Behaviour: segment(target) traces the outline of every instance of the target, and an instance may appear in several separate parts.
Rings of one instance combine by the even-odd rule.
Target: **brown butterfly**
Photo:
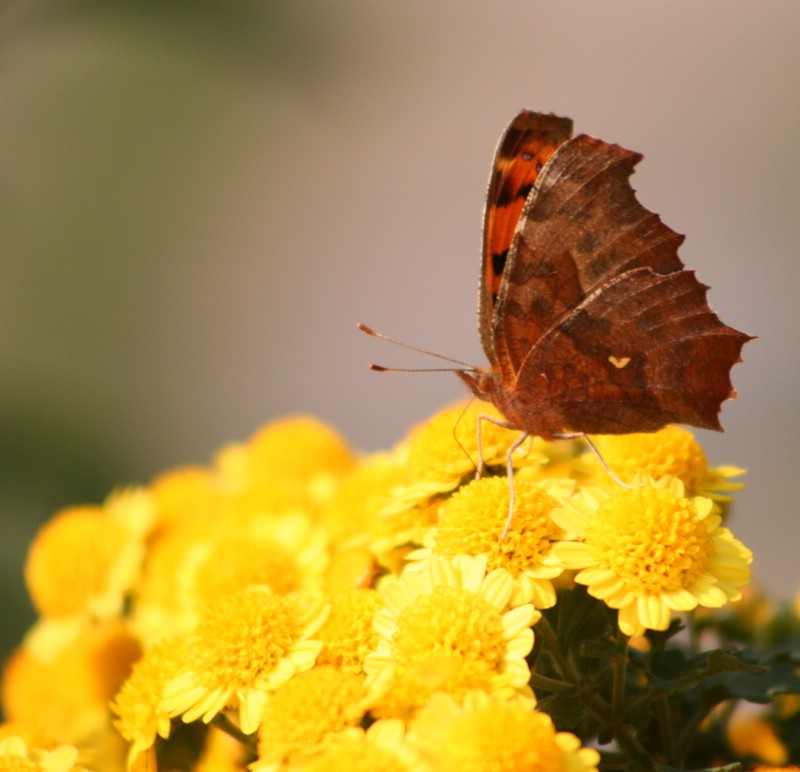
[[[523,432],[509,451],[509,476],[511,480],[511,454],[529,434],[548,439],[584,436],[594,450],[588,435],[655,431],[673,422],[721,431],[718,415],[723,400],[735,397],[729,374],[749,336],[722,323],[706,302],[706,288],[676,255],[683,238],[638,202],[628,179],[643,155],[586,135],[573,136],[571,119],[523,110],[508,126],[496,151],[486,204],[478,319],[482,344],[491,368],[455,371],[478,398],[494,403],[506,419],[505,425]]]
[[[586,135],[571,138],[572,120],[523,110],[510,124],[498,145],[488,192],[479,301],[479,326],[482,344],[491,365],[490,370],[456,372],[477,397],[494,403],[512,427],[549,440],[595,433],[608,434],[654,431],[672,422],[722,430],[718,417],[722,400],[735,397],[729,374],[749,336],[722,323],[706,302],[706,288],[681,263],[676,251],[684,239],[638,202],[628,179],[642,155]]]

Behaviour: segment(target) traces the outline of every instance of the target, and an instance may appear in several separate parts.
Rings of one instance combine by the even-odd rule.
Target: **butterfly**
[[[653,432],[673,422],[722,431],[719,416],[722,401],[736,396],[729,375],[750,336],[723,324],[706,302],[706,289],[683,264],[676,253],[684,239],[638,202],[629,179],[643,155],[584,134],[573,137],[571,119],[525,110],[516,115],[502,135],[494,158],[485,211],[478,319],[481,342],[490,367],[455,370],[475,396],[494,404],[506,420],[501,424],[522,432],[508,452],[508,471],[512,487],[509,521],[514,508],[511,455],[530,434],[549,440],[583,436],[594,450],[588,435]]]
[[[718,415],[723,400],[735,397],[729,374],[749,336],[722,323],[706,302],[706,288],[684,267],[676,252],[684,239],[638,202],[628,179],[643,155],[586,135],[573,136],[571,119],[523,110],[510,123],[498,144],[490,180],[485,215],[478,318],[481,341],[491,367],[486,370],[457,370],[457,374],[477,397],[494,403],[512,428],[547,439],[593,434],[615,434],[654,431],[674,422],[721,431]]]

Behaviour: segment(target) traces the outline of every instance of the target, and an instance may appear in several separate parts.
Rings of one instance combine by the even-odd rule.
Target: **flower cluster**
[[[677,764],[678,753],[664,743],[652,751],[653,723],[663,720],[652,679],[668,677],[660,660],[688,612],[694,612],[699,637],[704,614],[738,600],[750,577],[751,553],[726,528],[724,507],[743,470],[710,467],[692,434],[672,426],[654,434],[596,438],[605,460],[631,487],[612,482],[580,441],[528,441],[513,455],[513,481],[504,474],[515,433],[480,417],[486,404],[444,409],[388,452],[359,456],[330,428],[310,417],[291,417],[268,425],[244,443],[224,447],[209,466],[170,470],[145,487],[118,490],[103,505],[66,508],[41,529],[30,549],[25,578],[40,619],[5,666],[2,697],[8,723],[0,728],[0,769],[87,770],[503,770],[590,772],[625,757],[629,769],[647,768],[648,752]],[[505,531],[513,484],[513,519]]]

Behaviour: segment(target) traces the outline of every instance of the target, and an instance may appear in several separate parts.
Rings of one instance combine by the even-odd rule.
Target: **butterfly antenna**
[[[456,364],[471,371],[475,371],[475,366],[449,357],[432,352],[428,350],[405,343],[380,333],[362,323],[357,323],[357,328],[363,332],[369,335],[386,341],[410,350]],[[369,368],[378,372],[451,372],[453,368],[424,369],[388,368],[370,363]]]
[[[459,439],[457,435],[457,429],[463,418],[475,399],[474,394],[464,407],[453,425],[452,432],[453,439],[463,452],[466,457],[474,467],[478,475],[481,471],[473,459],[470,453],[463,443]],[[480,453],[480,446],[477,447]]]

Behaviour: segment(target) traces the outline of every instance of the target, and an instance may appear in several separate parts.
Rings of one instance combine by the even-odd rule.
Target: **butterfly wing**
[[[499,295],[494,328],[497,358],[506,363],[508,379],[527,429],[545,435],[559,431],[618,433],[653,430],[672,422],[719,429],[718,414],[722,400],[734,396],[729,374],[749,336],[724,325],[706,304],[706,289],[682,264],[676,252],[683,239],[638,202],[628,180],[641,155],[584,135],[564,143],[545,166],[527,203],[509,255]]]
[[[572,121],[568,118],[522,110],[511,122],[501,138],[496,151],[488,190],[484,221],[482,263],[479,297],[479,328],[483,347],[491,363],[496,364],[492,327],[495,306],[510,245],[526,200],[540,171],[558,147],[572,136]]]
[[[723,400],[736,396],[730,380],[730,368],[740,360],[741,348],[750,337],[722,323],[706,302],[707,287],[698,282],[692,271],[681,270],[662,275],[647,268],[636,268],[621,274],[586,299],[541,339],[523,366],[518,383],[518,393],[532,392],[531,383],[546,384],[545,402],[563,431],[610,434],[656,430],[669,423],[681,423],[721,431],[718,415]]]

